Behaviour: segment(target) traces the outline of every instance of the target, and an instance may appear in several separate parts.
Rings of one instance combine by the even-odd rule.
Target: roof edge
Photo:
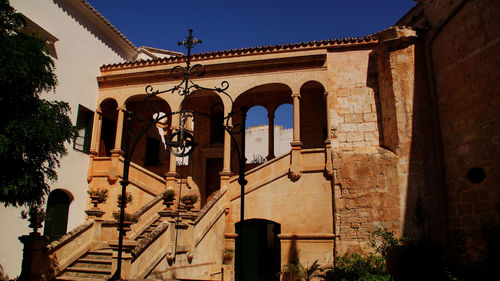
[[[201,60],[219,58],[226,58],[238,56],[260,55],[261,54],[275,53],[297,51],[335,47],[351,47],[374,44],[378,42],[376,35],[368,35],[368,36],[352,38],[352,37],[340,39],[333,39],[317,41],[312,41],[290,44],[292,43],[281,45],[254,47],[235,49],[220,51],[216,51],[192,54],[191,57],[194,60]],[[188,58],[184,55],[167,58],[164,58],[145,60],[130,62],[111,64],[101,66],[101,71],[132,68],[142,66],[150,66],[169,63],[183,62]]]
[[[76,8],[86,17],[92,22],[107,35],[109,36],[111,40],[124,50],[129,57],[128,59],[133,60],[136,55],[138,54],[137,47],[124,35],[115,27],[102,15],[91,5],[85,0],[67,0],[68,3]]]

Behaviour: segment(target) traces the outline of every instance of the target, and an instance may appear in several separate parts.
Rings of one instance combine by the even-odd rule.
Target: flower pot
[[[189,212],[193,207],[194,209],[194,206],[192,202],[193,201],[187,200],[186,200],[182,203],[186,204],[184,206]]]

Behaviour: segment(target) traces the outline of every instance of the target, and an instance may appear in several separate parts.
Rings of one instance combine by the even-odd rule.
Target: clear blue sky
[[[309,0],[305,1],[291,0],[256,0],[250,1],[228,0],[193,0],[189,1],[155,0],[134,1],[130,0],[87,0],[92,5],[132,42],[137,46],[147,46],[184,52],[183,48],[177,46],[177,42],[187,37],[188,29],[193,29],[196,37],[204,42],[194,49],[195,53],[211,51],[321,40],[368,35],[390,27],[418,2],[411,0]]]
[[[193,0],[189,1],[155,0],[134,1],[130,0],[86,0],[105,17],[133,43],[137,46],[148,46],[186,53],[184,47],[179,47],[177,43],[187,37],[189,29],[193,29],[195,37],[202,40],[202,44],[195,47],[193,53],[212,51],[322,40],[349,37],[361,37],[375,33],[391,26],[418,2],[411,0],[380,0],[376,1],[362,0],[255,0],[251,1],[229,0]],[[267,113],[262,107],[249,110],[247,127],[267,123]],[[289,106],[277,113],[275,123],[288,128],[292,127],[292,110]]]

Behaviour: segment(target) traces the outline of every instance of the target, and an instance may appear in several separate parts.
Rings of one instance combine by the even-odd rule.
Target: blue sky
[[[133,43],[137,46],[148,46],[186,53],[184,47],[179,47],[176,43],[187,37],[189,29],[193,29],[194,36],[204,42],[193,49],[195,53],[251,47],[293,43],[349,37],[361,37],[375,33],[391,26],[418,2],[411,0],[310,0],[306,1],[290,0],[255,0],[251,1],[229,0],[193,0],[189,1],[151,0],[134,1],[130,0],[86,0],[105,17]],[[267,112],[262,108],[252,108],[249,112],[247,126],[267,124]],[[275,124],[290,128],[292,124],[291,107],[276,113]]]
[[[193,0],[189,1],[151,0],[134,1],[130,0],[87,0],[92,5],[132,42],[137,46],[147,46],[185,52],[177,43],[186,37],[189,29],[193,29],[195,36],[204,42],[193,50],[197,53],[209,51],[292,43],[348,37],[365,36],[390,27],[418,2],[411,0],[310,0],[306,1],[290,0],[255,0],[251,1],[227,0]]]

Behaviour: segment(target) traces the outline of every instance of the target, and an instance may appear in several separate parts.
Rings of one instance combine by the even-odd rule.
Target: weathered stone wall
[[[472,1],[423,1],[424,12],[430,27],[426,40],[426,44],[432,58],[435,86],[434,90],[440,119],[448,206],[449,229],[453,232],[460,232],[466,235],[470,248],[477,248],[477,241],[482,239],[480,227],[498,215],[497,205],[500,201],[499,177],[500,165],[500,131],[499,127],[500,119],[498,84],[500,77],[499,67],[500,63],[500,2],[493,0],[474,0]],[[472,183],[467,174],[475,167],[485,172],[485,179],[478,183]]]
[[[336,210],[337,239],[337,250],[341,253],[348,252],[357,252],[368,249],[366,242],[370,239],[370,232],[374,230],[375,226],[386,227],[391,230],[399,231],[402,221],[400,214],[400,200],[397,167],[397,156],[388,150],[381,148],[366,148],[362,149],[341,149],[336,156],[334,165],[337,169],[337,177],[335,182]]]

